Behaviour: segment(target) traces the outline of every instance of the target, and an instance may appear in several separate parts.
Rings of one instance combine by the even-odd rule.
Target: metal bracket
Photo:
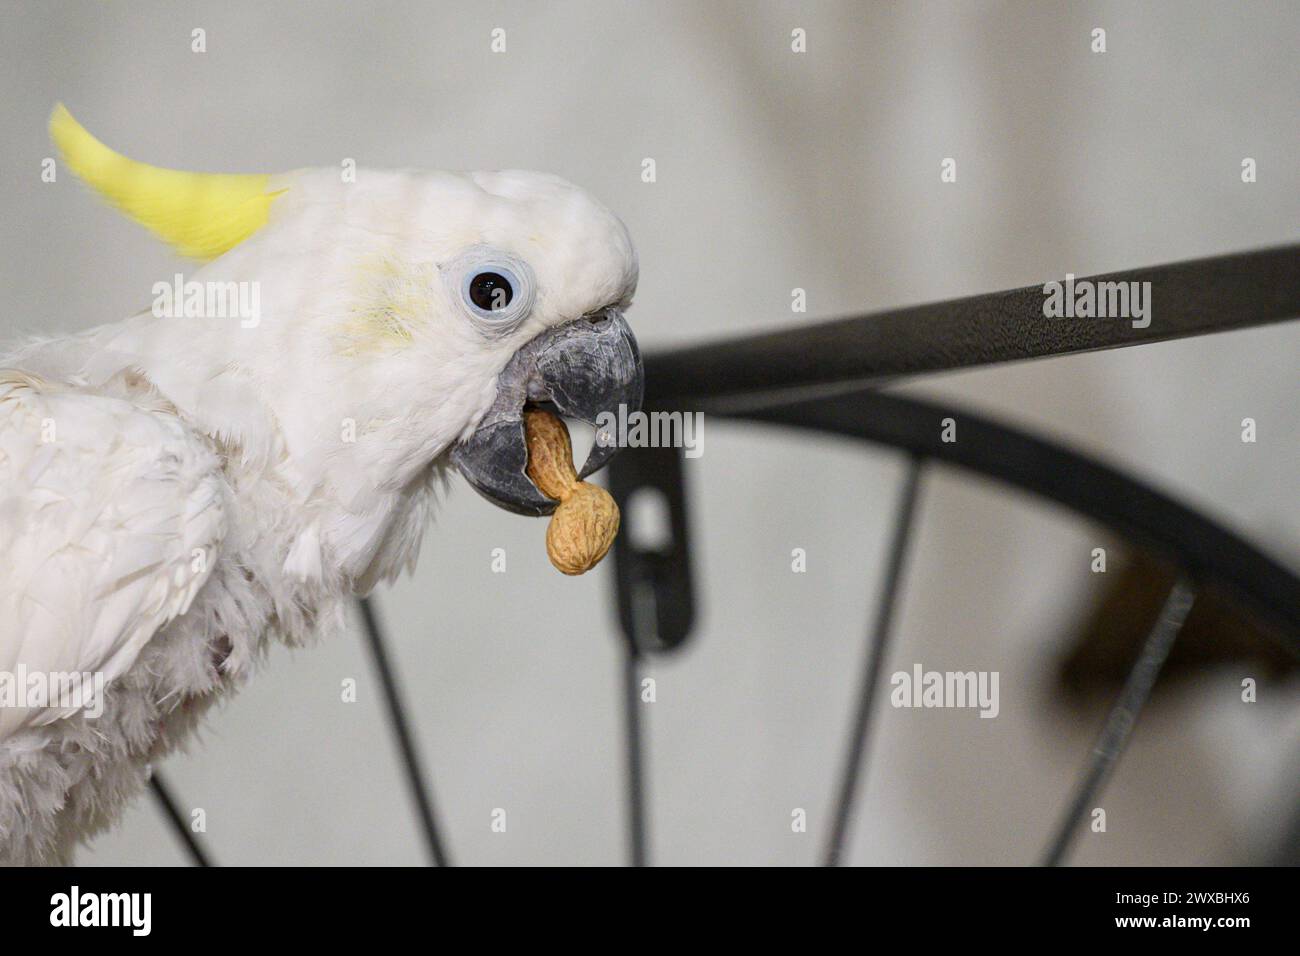
[[[609,465],[609,488],[621,510],[623,526],[614,544],[615,583],[620,625],[634,652],[649,653],[674,650],[686,641],[694,622],[694,602],[681,448],[624,448]],[[667,538],[651,548],[637,543],[644,530],[637,527],[638,511],[632,500],[643,491],[653,494],[667,508]]]

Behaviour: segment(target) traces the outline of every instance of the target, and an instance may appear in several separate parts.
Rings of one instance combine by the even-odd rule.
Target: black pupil
[[[494,311],[503,309],[509,305],[513,297],[513,290],[508,280],[498,273],[485,272],[476,275],[471,282],[469,291],[472,302],[479,308],[485,311]]]

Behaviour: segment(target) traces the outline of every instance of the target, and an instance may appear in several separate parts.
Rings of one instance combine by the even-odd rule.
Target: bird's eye
[[[498,337],[513,332],[531,312],[537,293],[536,278],[529,264],[516,255],[487,246],[474,246],[440,266],[451,293],[458,298],[471,323],[485,336]]]
[[[486,312],[496,312],[505,309],[514,298],[514,289],[509,279],[497,272],[486,271],[475,274],[471,279],[468,291],[471,302],[480,309]]]

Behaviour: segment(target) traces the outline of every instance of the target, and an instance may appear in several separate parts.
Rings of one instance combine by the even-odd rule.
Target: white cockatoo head
[[[635,290],[638,263],[627,230],[616,216],[586,192],[554,175],[519,171],[460,173],[318,169],[271,176],[196,174],[144,166],[103,147],[60,106],[51,120],[52,134],[70,168],[110,201],[205,266],[155,286],[154,307],[95,341],[96,348],[130,354],[159,390],[205,428],[258,456],[273,433],[296,481],[311,490],[325,482],[348,508],[362,510],[370,496],[397,494],[447,454],[473,487],[500,506],[526,514],[547,514],[556,506],[528,481],[521,413],[524,402],[553,403],[562,414],[594,424],[599,413],[639,409],[643,377],[638,347],[622,315]],[[187,314],[192,296],[212,297],[242,303],[235,315]],[[584,476],[601,466],[616,449],[602,439],[581,469]]]

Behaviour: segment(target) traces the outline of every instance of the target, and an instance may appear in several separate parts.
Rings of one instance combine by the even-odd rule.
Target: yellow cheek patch
[[[270,175],[197,173],[151,166],[120,155],[97,140],[59,103],[50,117],[49,132],[65,163],[77,176],[118,209],[188,257],[203,260],[215,259],[258,231],[268,220],[271,203],[285,190],[269,191]]]
[[[356,289],[347,317],[338,329],[340,340],[339,354],[349,356],[380,352],[403,347],[412,341],[414,329],[426,323],[430,310],[436,307],[430,290],[437,277],[433,265],[428,263],[411,264],[387,255],[368,257],[357,265]]]

